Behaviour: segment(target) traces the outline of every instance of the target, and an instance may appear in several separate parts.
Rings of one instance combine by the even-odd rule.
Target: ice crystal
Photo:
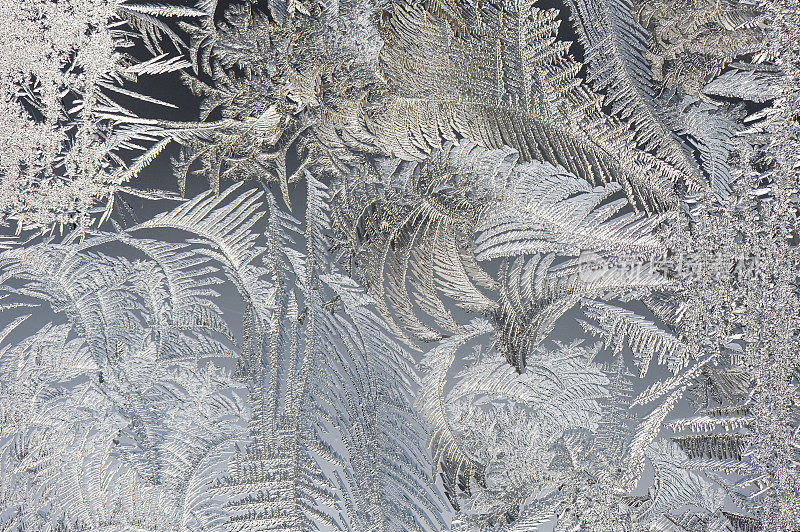
[[[797,1],[571,0],[544,3],[525,0],[298,0],[165,2],[38,0],[4,3],[0,15],[0,209],[6,229],[0,250],[0,528],[12,530],[537,530],[790,531],[800,529],[799,291],[800,26]],[[167,158],[175,177],[164,181]]]

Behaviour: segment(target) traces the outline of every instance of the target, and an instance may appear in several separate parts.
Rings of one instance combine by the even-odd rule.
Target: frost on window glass
[[[800,157],[800,32],[797,1],[561,0],[193,0],[164,2],[33,0],[0,5],[0,530],[126,530],[715,531],[800,530],[800,364],[797,224]]]

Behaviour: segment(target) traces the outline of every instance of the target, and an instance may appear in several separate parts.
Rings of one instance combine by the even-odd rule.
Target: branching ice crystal
[[[0,2],[0,281],[0,530],[119,530],[720,531],[800,531],[800,324],[798,203],[800,195],[800,8],[795,0],[570,0],[545,3],[528,0],[195,0],[152,3],[127,0]]]

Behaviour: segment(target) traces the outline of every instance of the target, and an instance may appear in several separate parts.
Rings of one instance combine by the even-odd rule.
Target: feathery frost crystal
[[[794,0],[169,0],[33,0],[0,4],[0,530],[351,531],[587,531],[739,532],[800,530],[800,227],[800,5]]]

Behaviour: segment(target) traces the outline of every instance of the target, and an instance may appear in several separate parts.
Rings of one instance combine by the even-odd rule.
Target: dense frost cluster
[[[206,0],[0,0],[0,531],[158,530],[683,531],[800,531],[800,227],[800,7],[796,0]]]

